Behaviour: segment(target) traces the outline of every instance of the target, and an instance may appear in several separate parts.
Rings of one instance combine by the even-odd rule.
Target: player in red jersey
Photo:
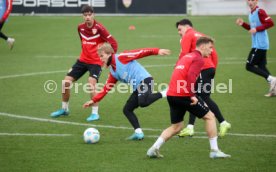
[[[95,90],[96,83],[97,83],[101,73],[101,67],[103,63],[100,59],[97,53],[97,46],[105,42],[109,42],[116,53],[117,50],[117,43],[115,39],[110,34],[103,25],[94,20],[94,9],[90,6],[86,5],[82,7],[82,11],[84,22],[78,26],[78,32],[80,37],[82,48],[81,52],[80,57],[77,61],[68,72],[63,81],[62,90],[62,108],[50,114],[54,117],[64,116],[69,114],[69,106],[70,90],[72,82],[77,81],[81,77],[89,70],[89,75],[88,82],[90,86],[91,90],[91,98],[95,95],[96,88]],[[93,105],[91,114],[87,119],[87,121],[93,121],[99,119],[98,109],[98,105],[97,103]]]
[[[178,60],[176,64],[169,84],[169,88],[167,92],[167,98],[170,108],[171,126],[164,130],[157,140],[147,152],[147,155],[152,158],[159,158],[163,157],[159,152],[160,147],[167,141],[172,137],[178,133],[183,127],[183,120],[186,110],[194,114],[198,117],[204,119],[206,126],[206,131],[209,139],[211,151],[209,156],[212,158],[226,158],[231,156],[220,151],[218,147],[217,140],[217,132],[216,123],[214,115],[205,104],[201,98],[196,96],[194,92],[194,88],[196,80],[199,75],[204,63],[203,57],[210,55],[213,49],[213,39],[206,37],[200,37],[196,43],[196,50],[186,55]]]
[[[212,81],[214,78],[218,60],[217,53],[214,47],[212,53],[206,58],[204,58],[204,64],[201,70],[201,73],[197,81],[197,95],[201,97],[215,115],[215,116],[220,124],[220,128],[219,137],[223,137],[231,127],[231,124],[226,121],[222,115],[220,110],[216,103],[210,98]],[[180,42],[181,46],[181,50],[179,58],[183,58],[186,54],[191,52],[195,50],[196,46],[196,40],[200,37],[205,35],[199,32],[194,29],[191,21],[187,19],[183,19],[176,23],[176,25],[178,32],[181,37],[181,41]],[[178,135],[182,137],[187,136],[194,136],[194,126],[196,118],[194,114],[190,114],[189,118],[189,122],[186,128],[183,129]]]
[[[7,20],[8,17],[12,10],[12,0],[1,0],[0,5],[0,37],[5,40],[8,44],[10,48],[11,49],[12,49],[14,44],[15,40],[14,38],[11,38],[7,36],[1,31],[4,25]]]

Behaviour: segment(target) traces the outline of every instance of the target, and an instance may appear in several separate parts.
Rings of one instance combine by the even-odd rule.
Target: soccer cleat
[[[60,109],[52,113],[51,114],[50,116],[54,118],[62,116],[66,116],[69,115],[69,111],[65,111],[64,109]]]
[[[229,129],[231,128],[231,124],[225,121],[226,122],[224,122],[221,124],[220,125],[219,137],[224,137]]]
[[[8,37],[7,42],[10,48],[10,50],[12,50],[14,45],[15,39],[13,38],[9,38]]]
[[[148,157],[153,158],[163,158],[164,156],[160,154],[159,149],[158,149],[154,147],[150,147],[152,148],[148,149],[147,154]]]
[[[263,96],[268,97],[275,97],[276,95],[275,93],[269,93],[271,92],[268,93]]]
[[[89,122],[97,120],[99,120],[99,118],[100,118],[98,114],[94,114],[92,113],[86,120]]]
[[[273,79],[270,83],[270,87],[269,92],[271,94],[275,94],[276,92],[276,79],[274,76]]]
[[[127,140],[143,140],[144,138],[144,134],[142,133],[136,133],[132,134],[129,138],[128,136]]]
[[[194,134],[194,129],[192,128],[186,128],[188,127],[184,128],[183,131],[182,129],[178,135],[180,137],[190,136],[191,138]]]
[[[213,159],[218,158],[229,158],[232,156],[228,154],[226,154],[223,152],[219,150],[214,151],[216,150],[211,150],[210,155],[209,153],[209,157]]]

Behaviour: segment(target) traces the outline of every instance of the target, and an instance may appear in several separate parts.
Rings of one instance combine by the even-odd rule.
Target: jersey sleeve
[[[243,23],[241,26],[245,29],[248,30],[250,30],[250,25],[248,23],[244,22]]]
[[[260,21],[261,21],[262,25],[257,27],[256,28],[257,31],[260,32],[270,28],[271,27],[275,26],[274,25],[272,18],[266,14],[268,13],[264,12],[266,11],[262,9],[259,9],[258,13]]]
[[[2,17],[2,20],[5,21],[8,17],[12,10],[12,0],[7,0],[6,9],[6,10]]]
[[[115,39],[108,31],[103,25],[99,24],[97,24],[99,29],[101,38],[107,42],[111,44],[109,45],[111,45],[115,52],[116,54],[118,47],[118,45],[116,40]]]
[[[185,55],[191,52],[192,41],[192,37],[190,36],[183,36],[180,43],[181,45],[181,52],[179,56],[179,58],[181,58]]]
[[[128,63],[128,62],[142,58],[147,56],[154,55],[158,55],[159,49],[160,48],[141,48],[143,49],[138,49],[125,51],[119,54],[118,59],[119,57],[120,62],[122,62],[124,64]]]
[[[117,79],[112,76],[111,73],[110,73],[105,85],[104,86],[100,92],[98,93],[92,98],[93,102],[96,102],[94,103],[101,101],[109,91],[113,88],[117,81]]]

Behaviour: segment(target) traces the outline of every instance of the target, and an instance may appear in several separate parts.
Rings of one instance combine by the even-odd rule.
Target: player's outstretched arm
[[[159,49],[158,54],[159,55],[170,55],[171,53],[172,52],[168,49]]]

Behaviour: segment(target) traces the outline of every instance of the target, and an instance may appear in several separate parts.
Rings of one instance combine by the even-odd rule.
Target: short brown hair
[[[214,44],[214,40],[212,38],[205,36],[198,38],[197,42],[196,43],[196,47],[198,47],[203,44],[207,44],[210,43]]]
[[[113,54],[114,53],[114,49],[112,47],[109,43],[106,42],[104,43],[100,45],[99,44],[97,51],[99,55],[101,52],[104,52],[108,54]]]
[[[93,7],[88,5],[83,5],[81,9],[81,13],[85,13],[88,12],[94,13]]]

